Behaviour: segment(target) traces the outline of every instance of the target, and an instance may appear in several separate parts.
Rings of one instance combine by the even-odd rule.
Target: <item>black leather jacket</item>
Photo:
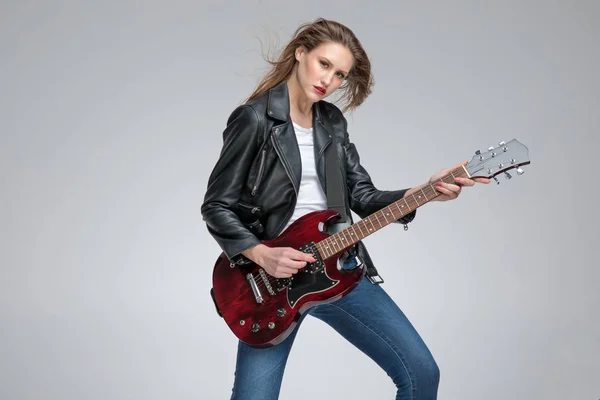
[[[285,80],[260,97],[236,108],[229,117],[223,135],[223,148],[209,179],[201,213],[209,231],[230,261],[237,264],[243,264],[249,261],[240,253],[258,244],[262,240],[274,238],[280,234],[294,211],[301,175],[301,158],[294,130],[289,115],[289,101],[287,83]],[[313,106],[314,147],[317,175],[325,191],[325,162],[324,151],[332,141],[330,135],[336,135],[338,146],[338,155],[345,164],[343,171],[346,179],[347,191],[346,201],[347,215],[351,216],[350,209],[363,218],[401,198],[407,190],[384,191],[376,189],[369,175],[360,163],[359,155],[347,132],[347,122],[339,108],[329,102],[321,101]],[[359,256],[371,271],[376,271],[363,243],[359,242],[356,247]],[[396,221],[405,224],[411,222],[415,216],[416,210]]]

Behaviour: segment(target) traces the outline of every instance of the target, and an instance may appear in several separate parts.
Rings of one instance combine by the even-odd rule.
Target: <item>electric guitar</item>
[[[212,296],[218,312],[238,339],[253,347],[269,347],[279,344],[293,331],[301,315],[313,306],[334,301],[350,293],[367,271],[363,264],[349,270],[340,268],[340,258],[344,252],[358,242],[437,197],[440,193],[430,184],[414,194],[407,196],[348,226],[334,234],[325,233],[327,226],[335,222],[339,214],[332,210],[317,211],[304,215],[293,223],[277,237],[261,242],[270,247],[291,247],[313,255],[317,262],[308,264],[290,278],[276,278],[268,274],[261,266],[254,263],[243,265],[232,264],[222,253],[214,265]],[[452,184],[455,177],[477,178],[482,177],[497,180],[496,175],[504,173],[507,179],[512,178],[508,171],[515,168],[518,175],[524,174],[521,166],[530,164],[528,149],[514,138],[508,143],[501,142],[497,148],[491,147],[484,152],[477,151],[469,163],[452,171],[440,180]]]

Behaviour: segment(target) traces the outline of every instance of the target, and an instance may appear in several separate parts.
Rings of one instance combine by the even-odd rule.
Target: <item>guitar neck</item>
[[[350,247],[370,235],[408,214],[440,195],[432,183],[417,191],[396,201],[361,220],[345,228],[321,241],[316,244],[318,250],[321,256],[324,260]],[[440,180],[446,183],[454,183],[454,178],[469,176],[464,167],[459,167],[448,174]]]

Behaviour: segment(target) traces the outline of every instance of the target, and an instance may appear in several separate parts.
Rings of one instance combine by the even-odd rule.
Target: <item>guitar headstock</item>
[[[469,163],[465,167],[467,171],[472,178],[477,178],[481,177],[495,180],[498,184],[499,182],[495,176],[503,172],[508,180],[512,177],[508,171],[516,168],[517,174],[521,175],[525,172],[519,167],[530,164],[529,156],[527,147],[514,139],[506,143],[501,141],[498,147],[490,147],[484,152],[477,150],[475,154]]]

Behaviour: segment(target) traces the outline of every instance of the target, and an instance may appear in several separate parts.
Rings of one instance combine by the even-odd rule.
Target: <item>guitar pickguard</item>
[[[292,308],[296,305],[301,298],[307,295],[315,293],[323,292],[337,285],[339,281],[331,279],[327,274],[325,269],[323,269],[316,273],[312,274],[307,270],[300,272],[292,278],[291,284],[287,289],[287,298],[289,306]]]

